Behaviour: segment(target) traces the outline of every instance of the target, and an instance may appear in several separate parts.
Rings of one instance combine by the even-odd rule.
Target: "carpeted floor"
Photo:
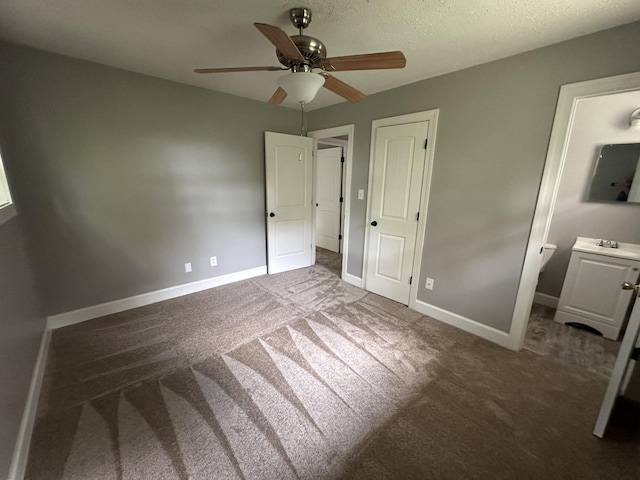
[[[316,264],[322,266],[326,268],[335,275],[340,278],[342,277],[342,254],[337,253],[320,247],[316,247]]]
[[[608,379],[611,374],[621,343],[610,340],[590,331],[554,322],[555,309],[541,305],[533,304],[530,318],[524,342],[524,348],[539,354],[558,359],[564,363],[572,365],[577,365]]]
[[[590,435],[606,385],[602,377],[525,351],[511,352],[429,318],[396,303],[344,283],[326,267],[319,266],[248,280],[54,331],[28,466],[27,479],[310,479],[547,478],[638,478],[640,451],[638,428],[616,431],[605,441]]]

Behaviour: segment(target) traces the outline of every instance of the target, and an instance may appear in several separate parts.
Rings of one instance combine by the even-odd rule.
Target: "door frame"
[[[371,191],[373,187],[373,170],[375,158],[376,133],[378,128],[383,127],[407,124],[428,121],[428,128],[426,133],[427,145],[422,182],[420,202],[420,214],[416,234],[416,240],[412,270],[414,280],[410,286],[409,301],[409,308],[415,309],[419,284],[427,216],[433,167],[439,109],[435,109],[397,116],[373,120],[371,130],[370,158],[368,175],[367,200],[362,280],[362,287],[366,290],[367,262],[369,246],[369,231],[367,227],[371,220]]]
[[[344,219],[342,245],[342,257],[343,255],[341,278],[345,281],[360,286],[359,281],[356,277],[347,273],[349,245],[349,235],[352,181],[352,165],[354,137],[354,132],[355,128],[354,124],[345,125],[307,132],[307,136],[314,139],[313,152],[313,202],[316,204],[317,144],[319,139],[348,135],[348,140],[345,149],[345,155],[344,182],[345,186],[343,212],[344,210]],[[315,264],[315,246],[316,248],[315,235],[316,210],[314,207],[312,215],[313,237],[312,263]]]
[[[528,324],[542,259],[541,249],[547,240],[566,156],[576,108],[578,100],[593,97],[640,89],[640,72],[563,85],[560,90],[550,140],[528,242],[508,339],[505,346],[515,350],[521,350]]]

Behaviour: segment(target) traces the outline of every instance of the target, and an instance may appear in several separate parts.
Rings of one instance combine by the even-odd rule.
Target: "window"
[[[7,221],[15,215],[16,211],[12,201],[6,176],[2,162],[2,158],[0,156],[0,225]]]

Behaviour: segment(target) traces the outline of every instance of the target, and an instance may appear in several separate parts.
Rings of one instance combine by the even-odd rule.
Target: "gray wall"
[[[310,112],[309,129],[314,130],[355,123],[351,223],[348,270],[351,275],[362,276],[366,201],[357,201],[357,190],[367,187],[371,120],[431,109],[440,109],[440,114],[422,268],[420,274],[418,299],[504,331],[509,329],[560,85],[640,70],[640,57],[636,48],[640,41],[640,23],[635,23],[370,96],[359,105],[341,104]],[[423,287],[427,276],[435,279],[435,288],[431,292]]]
[[[40,343],[45,327],[45,317],[38,298],[29,260],[26,251],[24,234],[17,216],[0,226],[0,478],[7,478],[17,436]]]
[[[0,135],[4,161],[13,169],[13,194],[22,206],[26,228],[47,313],[52,315],[173,286],[266,265],[264,209],[264,130],[296,134],[300,115],[294,110],[270,107],[259,102],[166,81],[32,49],[0,44],[0,59],[5,73],[0,80],[0,109],[3,118]],[[209,267],[209,256],[218,256],[218,267]],[[184,273],[185,262],[192,262],[193,273]]]

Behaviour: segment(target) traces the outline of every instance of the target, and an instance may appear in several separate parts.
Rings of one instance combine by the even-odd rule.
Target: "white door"
[[[312,190],[313,167],[312,156],[313,142],[311,138],[269,132],[265,132],[265,159],[267,223],[267,251],[268,273],[271,274],[309,266],[312,264],[312,209],[313,205]]]
[[[419,122],[409,124],[381,127],[376,130],[369,225],[367,254],[366,289],[404,304],[409,304],[410,281],[415,250],[419,208],[426,154],[425,142],[428,130],[428,122]]]
[[[336,147],[327,149],[317,150],[316,165],[317,174],[316,179],[316,246],[340,253],[341,202],[340,201],[341,193],[342,169],[342,147]]]
[[[635,289],[634,291],[636,298],[619,351],[601,407],[593,433],[598,437],[602,438],[604,434],[617,398],[621,394],[622,385],[624,380],[630,363],[634,348],[637,345],[640,331],[640,302],[637,297],[638,285],[630,287]]]

